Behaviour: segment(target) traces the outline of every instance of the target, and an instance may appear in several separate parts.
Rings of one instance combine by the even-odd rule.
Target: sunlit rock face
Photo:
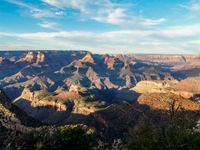
[[[24,111],[30,116],[44,123],[52,124],[56,123],[65,119],[65,118],[68,114],[67,109],[67,105],[61,102],[54,101],[55,98],[44,94],[45,91],[32,91],[27,88],[25,88],[22,92],[21,96],[20,96],[13,101],[14,106],[15,105]]]
[[[36,54],[32,52],[28,52],[25,56],[20,59],[19,62],[34,62],[36,59]]]
[[[38,64],[44,62],[45,58],[45,54],[41,52],[29,52],[26,54],[21,58],[20,58],[18,62],[23,62],[34,63]]]
[[[87,53],[81,60],[81,62],[95,63],[95,61],[91,53]]]
[[[104,63],[106,64],[109,69],[114,69],[114,65],[116,64],[117,58],[113,56],[106,55],[104,59]]]
[[[200,106],[198,102],[192,101],[188,99],[184,98],[181,96],[171,93],[152,93],[150,94],[143,94],[139,97],[137,102],[142,105],[145,105],[150,106],[151,109],[155,109],[160,110],[169,111],[169,108],[170,110],[172,104],[176,106],[173,107],[176,109],[180,107],[182,108],[179,108],[184,110],[191,111],[198,111],[200,110]]]
[[[36,61],[37,65],[39,63],[41,63],[45,61],[45,54],[41,52],[38,52]]]

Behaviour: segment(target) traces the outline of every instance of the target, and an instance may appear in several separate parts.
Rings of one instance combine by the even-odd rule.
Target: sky
[[[115,54],[124,53],[142,53],[165,54],[187,54],[200,53],[200,0],[0,0],[0,50],[88,50],[94,53],[110,53]]]

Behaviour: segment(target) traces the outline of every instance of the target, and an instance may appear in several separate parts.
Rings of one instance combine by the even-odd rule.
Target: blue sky
[[[59,50],[89,50],[95,53],[160,53],[171,54],[194,53],[200,53],[200,0],[0,0],[0,49],[5,50],[11,49],[30,50],[52,49]]]

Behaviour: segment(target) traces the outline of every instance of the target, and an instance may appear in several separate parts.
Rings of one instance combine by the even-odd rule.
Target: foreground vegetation
[[[154,123],[150,121],[146,120],[142,120],[135,128],[131,129],[130,128],[129,134],[126,141],[125,147],[128,149],[133,150],[131,149],[138,150],[178,150],[176,149],[183,150],[198,150],[200,146],[200,131],[198,127],[196,125],[191,118],[174,118],[168,122],[162,123],[163,124]]]
[[[5,147],[1,147],[1,149],[24,150],[49,150],[54,149],[52,150],[71,149],[79,150],[86,149],[93,149],[95,148],[97,144],[96,142],[95,133],[93,129],[88,128],[84,126],[61,126],[59,127],[45,127],[38,129],[32,131],[27,133],[15,134],[15,137],[12,137],[12,140],[9,141],[5,139],[8,135],[7,136],[8,131],[10,134],[11,132],[6,130],[1,127],[1,131],[0,135],[1,141],[0,145],[4,144]]]
[[[172,101],[169,105],[169,107],[168,111],[163,114],[159,114],[159,117],[154,119],[144,118],[132,129],[130,129],[129,133],[126,139],[125,148],[125,149],[136,150],[192,150],[198,150],[200,146],[200,126],[198,122],[199,115],[198,113],[200,112],[189,112],[182,109],[180,105],[176,107],[175,102],[176,101]]]
[[[172,116],[169,116],[169,120],[165,120],[164,122],[156,122],[152,120],[142,118],[139,123],[133,128],[129,130],[129,131],[122,140],[116,140],[112,143],[100,142],[100,138],[97,135],[93,129],[81,125],[77,126],[61,126],[57,127],[53,126],[38,128],[26,133],[22,133],[14,131],[9,130],[0,125],[0,141],[1,149],[22,150],[58,150],[62,149],[79,150],[101,149],[128,150],[174,150],[178,149],[183,150],[198,150],[200,146],[200,131],[198,126],[191,115],[186,114],[182,112],[178,112]]]

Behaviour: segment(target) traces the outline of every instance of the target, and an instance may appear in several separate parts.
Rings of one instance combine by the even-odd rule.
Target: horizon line
[[[101,53],[93,52],[89,50],[85,50],[81,49],[80,50],[76,49],[72,50],[73,49],[58,49],[60,50],[56,49],[34,49],[36,50],[32,49],[0,49],[0,52],[24,52],[28,51],[26,52],[34,51],[32,52],[37,51],[48,51],[46,52],[51,51],[51,52],[55,51],[59,51],[57,52],[62,51],[62,52],[66,51],[70,51],[73,52],[71,51],[78,52],[88,52],[93,54],[108,55],[200,55],[200,51],[199,53],[142,53],[134,52],[136,53],[132,52],[134,53],[127,52],[129,53]]]

